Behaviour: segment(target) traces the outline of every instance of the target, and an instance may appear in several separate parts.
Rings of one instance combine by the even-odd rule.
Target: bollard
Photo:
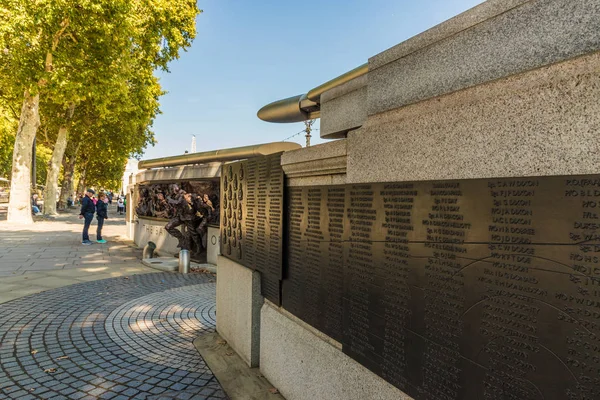
[[[143,259],[154,258],[154,254],[156,247],[155,243],[154,243],[150,241],[144,248],[143,251],[143,255],[142,257]]]
[[[179,273],[187,274],[190,270],[190,255],[189,250],[181,250],[179,253]]]

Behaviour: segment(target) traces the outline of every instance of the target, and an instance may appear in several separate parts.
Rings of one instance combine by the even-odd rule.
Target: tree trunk
[[[86,174],[86,170],[84,167],[84,169],[81,173],[78,184],[78,194],[85,194],[85,182]]]
[[[74,182],[75,178],[74,173],[75,165],[80,144],[78,144],[73,151],[68,147],[63,162],[63,172],[64,172],[62,185],[59,202],[59,209],[65,209],[68,198],[72,196],[73,201],[75,200],[75,196],[73,196],[74,186]]]
[[[12,167],[11,188],[7,219],[10,223],[22,223],[29,224],[33,222],[31,208],[31,172],[32,148],[34,139],[38,128],[40,124],[39,113],[39,94],[32,96],[29,91],[25,91],[23,104],[14,146]]]
[[[56,142],[48,168],[45,188],[44,209],[44,213],[48,215],[57,215],[56,206],[58,191],[58,180],[64,154],[67,143],[68,128],[65,126],[60,126]]]
[[[74,104],[71,104],[66,115],[67,122],[59,128],[56,143],[54,147],[51,159],[48,167],[45,190],[45,201],[49,204],[45,204],[45,214],[50,215],[57,215],[56,206],[58,194],[58,180],[61,166],[63,162],[64,154],[67,146],[68,134],[68,128],[67,123],[72,118],[75,106]]]

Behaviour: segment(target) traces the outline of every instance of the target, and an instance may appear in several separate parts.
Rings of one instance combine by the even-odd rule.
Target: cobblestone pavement
[[[94,243],[90,246],[82,246],[81,241],[82,221],[78,219],[78,210],[72,210],[51,220],[35,218],[36,222],[30,225],[14,225],[4,221],[0,221],[0,277],[19,275],[41,271],[62,270],[83,267],[98,267],[127,262],[137,262],[142,254],[139,250],[127,245],[126,239],[123,235],[125,231],[125,221],[123,216],[115,215],[115,206],[111,206],[109,212],[110,218],[106,221],[103,230],[103,238],[109,242],[105,244]],[[96,227],[95,219],[90,229],[90,238],[95,239]]]
[[[215,331],[215,279],[210,275],[192,274],[152,273],[147,274],[93,281],[64,287],[25,297],[0,305],[0,398],[21,399],[227,399],[220,385],[192,345],[192,340],[203,333]]]

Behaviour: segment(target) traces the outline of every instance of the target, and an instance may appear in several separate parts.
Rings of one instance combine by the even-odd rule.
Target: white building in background
[[[196,136],[194,135],[192,135],[191,149],[190,153],[196,153]]]
[[[138,165],[139,161],[135,159],[129,159],[122,179],[122,183],[120,191],[120,193],[126,194],[129,183],[129,178],[131,175],[135,175],[138,171]]]

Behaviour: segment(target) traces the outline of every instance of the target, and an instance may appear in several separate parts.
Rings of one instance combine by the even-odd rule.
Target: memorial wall
[[[277,305],[281,304],[282,255],[284,174],[280,164],[281,154],[280,153],[225,165],[221,179],[222,195],[221,208],[221,254],[245,266],[261,273],[261,288],[263,296]]]
[[[600,176],[555,177],[369,184],[326,187],[289,188],[289,223],[287,276],[283,283],[283,307],[325,333],[342,342],[344,352],[416,399],[485,399],[600,398]],[[343,211],[340,199],[341,190],[345,190]],[[340,231],[342,215],[344,230]]]
[[[343,344],[342,351],[415,399],[600,399],[600,176],[576,176],[364,184],[309,187],[286,187],[284,229],[276,225],[282,215],[280,181],[268,174],[276,170],[274,161],[259,160],[251,167],[245,162],[233,165],[225,182],[228,203],[223,202],[223,221],[228,230],[242,221],[238,237],[226,234],[232,251],[227,256],[263,273],[264,296],[278,303],[274,285],[281,285],[281,307]],[[243,187],[248,216],[233,218],[236,175],[238,190]]]

